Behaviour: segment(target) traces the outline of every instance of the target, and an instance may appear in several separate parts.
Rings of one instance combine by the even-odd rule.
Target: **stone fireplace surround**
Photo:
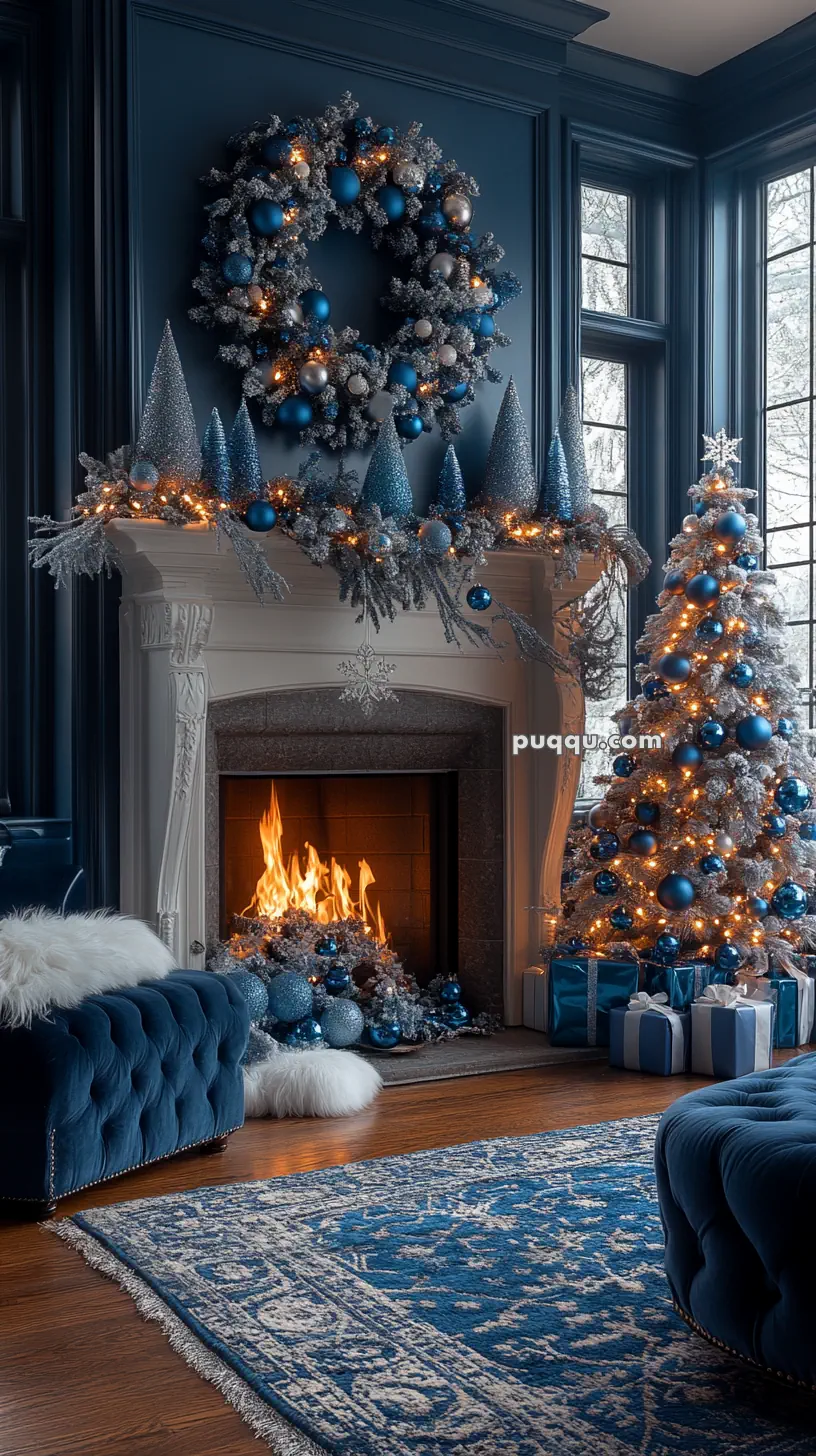
[[[558,905],[563,848],[581,767],[574,755],[542,751],[512,754],[513,734],[581,734],[584,700],[576,679],[519,659],[512,642],[500,658],[491,649],[447,644],[435,609],[402,613],[374,639],[375,649],[396,665],[391,684],[400,702],[381,705],[371,720],[340,700],[339,661],[353,657],[364,635],[352,609],[339,603],[336,574],[315,568],[294,543],[275,531],[264,542],[268,558],[291,587],[284,603],[262,606],[256,601],[230,548],[217,550],[214,534],[205,527],[121,520],[108,527],[121,556],[123,581],[120,621],[121,793],[121,909],[152,922],[183,965],[202,966],[207,935],[217,923],[214,858],[216,766],[251,769],[248,755],[262,751],[265,771],[299,765],[316,768],[315,757],[329,753],[341,771],[352,762],[384,770],[382,755],[434,756],[470,778],[474,795],[459,793],[467,832],[462,838],[467,914],[460,917],[463,959],[477,985],[497,985],[500,941],[505,1023],[520,1025],[522,973],[538,954],[544,928],[538,907]],[[563,646],[555,612],[585,593],[599,577],[599,564],[585,556],[576,579],[555,585],[552,561],[522,551],[491,554],[480,576],[496,598],[528,616],[554,646]],[[499,834],[496,815],[500,796],[503,820]]]
[[[208,714],[206,747],[205,846],[206,921],[208,943],[218,938],[220,873],[219,778],[222,773],[342,773],[456,772],[458,785],[458,969],[467,1004],[475,1011],[503,1012],[504,948],[504,855],[503,716],[501,709],[438,694],[417,691],[401,692],[398,703],[384,703],[368,721],[353,704],[338,702],[337,689],[269,693],[213,703]]]

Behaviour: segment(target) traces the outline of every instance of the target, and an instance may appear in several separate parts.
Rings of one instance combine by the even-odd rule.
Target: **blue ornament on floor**
[[[695,630],[695,634],[702,642],[711,643],[719,641],[724,635],[724,626],[720,620],[712,616],[707,616],[700,621]]]
[[[492,596],[488,588],[480,584],[476,584],[468,590],[466,601],[473,611],[485,611],[491,604],[492,600]]]
[[[617,835],[610,831],[602,831],[592,838],[589,849],[590,856],[597,861],[607,862],[615,858],[620,849],[620,842]]]
[[[320,1017],[320,1023],[325,1041],[331,1048],[342,1048],[359,1041],[364,1028],[364,1015],[355,1001],[335,998],[330,1000]]]
[[[276,422],[285,428],[300,431],[307,428],[313,422],[313,409],[311,403],[302,397],[292,395],[283,400],[277,411]]]
[[[742,569],[746,571],[754,571],[758,569],[759,565],[759,559],[753,552],[742,552],[735,559],[735,564]]]
[[[727,733],[723,724],[716,720],[706,720],[698,730],[697,739],[701,747],[707,750],[712,750],[720,747],[727,737]]]
[[[673,595],[680,595],[684,593],[686,582],[686,576],[681,570],[673,569],[666,574],[663,584],[663,590]]]
[[[285,1045],[292,1047],[300,1048],[317,1046],[323,1043],[324,1036],[321,1024],[314,1017],[307,1017],[294,1025],[285,1037]]]
[[[805,842],[816,842],[816,823],[812,823],[804,822],[799,825],[798,833],[801,840]]]
[[[694,574],[685,586],[685,595],[688,600],[699,607],[709,608],[715,604],[720,595],[720,585],[716,578],[710,574],[705,572]]]
[[[782,815],[771,812],[764,816],[762,823],[763,830],[769,837],[776,838],[784,837],[787,827],[786,820]]]
[[[331,304],[326,294],[315,288],[309,288],[301,295],[299,300],[305,316],[310,316],[322,324],[329,319],[331,311]]]
[[[645,682],[642,689],[643,695],[647,701],[654,701],[662,699],[666,699],[670,697],[669,691],[664,682],[659,678],[652,678]]]
[[[370,1044],[377,1049],[391,1049],[397,1045],[401,1037],[401,1028],[399,1023],[395,1021],[375,1023],[368,1028],[367,1035]]]
[[[710,853],[703,856],[699,861],[699,869],[704,874],[709,875],[721,872],[725,869],[725,862],[718,854]]]
[[[396,416],[396,428],[399,435],[406,440],[415,440],[423,433],[423,424],[419,414],[403,415]]]
[[[601,895],[611,895],[617,892],[620,886],[620,880],[617,874],[609,870],[603,870],[596,873],[593,880],[593,884],[596,892]]]
[[[775,790],[775,801],[786,814],[800,814],[810,807],[811,801],[811,795],[809,787],[802,779],[795,776],[788,776],[781,781]]]
[[[404,217],[406,206],[405,197],[401,189],[391,184],[387,184],[380,188],[376,194],[376,200],[391,224],[399,221]]]
[[[335,202],[345,206],[353,204],[359,197],[361,189],[361,183],[359,175],[352,167],[344,166],[336,166],[328,169],[328,180],[330,193]]]
[[[622,931],[627,931],[631,929],[634,923],[633,917],[624,905],[619,905],[612,910],[609,915],[609,920],[611,925],[615,930]]]
[[[261,148],[263,158],[270,168],[277,169],[289,164],[292,150],[291,143],[283,137],[270,137],[265,140]]]
[[[749,751],[763,748],[769,743],[773,735],[773,728],[768,719],[761,715],[753,714],[740,721],[736,726],[735,735],[738,745],[742,748]]]
[[[323,957],[336,956],[338,948],[337,942],[334,936],[327,935],[319,939],[315,945],[315,951],[319,956]]]
[[[808,907],[808,897],[804,888],[788,878],[775,892],[770,901],[772,914],[787,921],[799,919],[807,913]]]
[[[664,681],[674,685],[684,684],[691,674],[691,663],[688,657],[680,653],[672,652],[662,655],[657,664],[657,670],[660,676]]]
[[[672,763],[676,768],[696,770],[703,762],[703,753],[696,745],[689,743],[681,743],[676,746],[672,753]]]
[[[778,735],[784,739],[789,740],[793,737],[797,727],[796,720],[788,717],[782,717],[778,720],[776,731]]]
[[[443,1015],[445,1023],[452,1029],[459,1029],[469,1024],[471,1020],[471,1015],[467,1008],[460,1002],[456,1002],[447,1006]]]
[[[323,984],[328,994],[336,996],[347,990],[351,983],[351,976],[349,972],[340,962],[329,967],[323,980]]]
[[[281,972],[270,981],[268,988],[268,1012],[275,1020],[287,1023],[297,1022],[311,1014],[313,997],[312,988],[306,977],[296,972]]]
[[[453,978],[443,983],[439,991],[440,998],[443,1002],[450,1003],[454,1003],[459,1001],[461,996],[461,984]]]
[[[246,509],[243,519],[247,527],[254,532],[267,532],[275,526],[277,519],[277,513],[273,505],[268,501],[259,499],[251,502]]]
[[[630,835],[627,845],[628,851],[642,857],[649,857],[654,854],[658,846],[657,836],[648,829],[637,829]]]
[[[680,948],[680,942],[678,938],[669,932],[663,932],[657,937],[652,953],[652,959],[658,964],[664,966],[673,965],[677,958]]]
[[[418,385],[418,377],[416,371],[408,361],[397,359],[391,365],[388,375],[388,387],[401,386],[412,394],[416,392]]]
[[[666,909],[672,911],[682,911],[688,909],[694,902],[696,893],[692,882],[684,875],[673,872],[662,878],[657,887],[656,895],[659,903]]]
[[[720,541],[729,544],[736,544],[746,534],[747,524],[743,515],[738,510],[728,510],[718,517],[714,525],[714,533]]]
[[[617,777],[626,778],[630,776],[635,770],[637,766],[636,761],[630,754],[621,754],[616,757],[612,764],[612,771]]]
[[[148,492],[154,489],[159,482],[160,472],[150,460],[137,460],[132,464],[129,474],[129,482],[132,489],[139,493]]]
[[[418,538],[424,548],[429,554],[442,557],[448,551],[452,543],[452,534],[450,529],[443,521],[436,519],[422,521],[418,531]]]
[[[634,814],[637,822],[643,825],[652,825],[658,822],[660,815],[660,807],[657,802],[648,800],[640,800],[635,806]]]
[[[757,894],[753,894],[747,897],[746,904],[747,910],[757,918],[762,919],[768,914],[769,908],[767,900]]]
[[[278,203],[268,199],[256,199],[248,209],[247,215],[252,231],[261,236],[269,237],[273,235],[283,227],[284,221],[283,209]]]
[[[732,942],[723,942],[717,946],[714,959],[717,969],[728,972],[734,972],[740,968],[744,960],[744,954],[740,948]]]
[[[246,971],[237,971],[230,974],[230,979],[238,988],[246,1001],[249,1013],[250,1022],[257,1022],[265,1019],[267,1012],[267,986],[260,978]]]
[[[445,392],[443,396],[444,400],[449,403],[456,403],[465,398],[468,388],[467,382],[461,382]]]
[[[746,688],[753,682],[755,674],[754,669],[749,663],[741,661],[734,664],[727,674],[727,678],[730,683],[741,688]]]
[[[251,258],[245,254],[238,252],[232,252],[225,257],[222,263],[222,274],[225,280],[232,285],[237,286],[249,284],[252,278],[253,266]]]

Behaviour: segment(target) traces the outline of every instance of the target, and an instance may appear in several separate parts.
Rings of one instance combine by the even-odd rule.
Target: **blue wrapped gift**
[[[774,1046],[780,1048],[794,1048],[808,1043],[812,1034],[814,1015],[814,982],[807,974],[797,970],[790,974],[784,971],[772,969],[766,976],[746,978],[751,992],[751,999],[772,1000],[775,1010]]]
[[[616,961],[580,956],[554,956],[550,962],[549,991],[550,1004],[549,1013],[550,1039],[552,1046],[607,1046],[609,1042],[609,1011],[616,1006],[625,1006],[638,989],[639,967],[635,960]]]
[[[647,961],[644,966],[645,990],[651,995],[666,994],[670,1008],[677,1010],[687,1010],[695,999],[699,999],[708,984],[733,984],[734,974],[704,963],[689,963],[681,966],[665,967]]]
[[[609,1052],[610,1065],[663,1076],[678,1074],[688,1070],[691,1042],[691,1017],[688,1011],[678,1012],[668,1005],[666,993],[662,992],[653,997],[645,992],[638,992],[625,1007],[613,1007],[609,1014],[610,1035]]]
[[[771,1064],[773,1036],[774,1006],[772,1000],[749,999],[745,993],[745,986],[728,986],[713,983],[707,987],[701,998],[693,1003],[691,1009],[692,1045],[692,1072],[722,1078],[737,1078],[753,1071],[767,1070]]]

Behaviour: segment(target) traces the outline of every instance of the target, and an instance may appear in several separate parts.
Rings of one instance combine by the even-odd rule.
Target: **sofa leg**
[[[226,1149],[229,1139],[229,1134],[225,1134],[217,1137],[202,1145],[198,1151],[206,1155],[212,1155],[222,1152]]]

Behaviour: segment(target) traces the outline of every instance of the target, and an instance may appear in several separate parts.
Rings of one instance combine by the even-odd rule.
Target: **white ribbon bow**
[[[747,993],[747,987],[743,984],[732,986],[718,983],[708,985],[705,989],[702,996],[698,998],[698,1004],[713,1004],[730,1008],[748,1006],[750,998]]]
[[[651,994],[644,991],[640,991],[630,997],[628,1009],[639,1011],[656,1011],[670,1018],[676,1014],[668,1004],[668,996],[664,991]]]

